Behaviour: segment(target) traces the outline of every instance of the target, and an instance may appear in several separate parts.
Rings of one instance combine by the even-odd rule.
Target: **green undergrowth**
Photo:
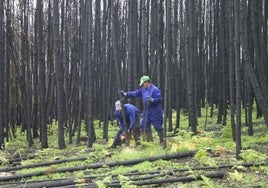
[[[232,137],[232,130],[229,122],[225,125],[217,124],[216,117],[208,118],[205,126],[205,117],[201,116],[198,120],[197,134],[193,134],[188,126],[188,116],[182,112],[180,120],[180,128],[174,136],[172,132],[168,132],[167,135],[173,135],[166,138],[167,148],[164,149],[160,146],[157,134],[153,128],[153,134],[154,142],[148,142],[142,141],[140,146],[136,147],[132,138],[129,149],[123,145],[113,149],[109,148],[118,129],[117,125],[115,121],[111,121],[109,125],[109,138],[108,142],[102,139],[102,133],[103,129],[98,120],[94,121],[94,125],[97,139],[93,146],[93,150],[87,149],[85,141],[78,145],[69,143],[65,149],[57,149],[57,122],[53,121],[49,128],[49,148],[41,149],[39,139],[34,139],[34,146],[30,148],[27,146],[26,135],[22,135],[18,134],[17,138],[6,144],[6,149],[1,151],[1,168],[8,166],[8,158],[14,156],[35,155],[35,159],[23,160],[21,165],[35,164],[57,160],[82,157],[87,157],[87,159],[82,161],[75,161],[35,168],[18,170],[15,174],[21,174],[45,171],[45,175],[33,177],[21,180],[25,183],[29,181],[57,179],[67,177],[71,177],[78,179],[88,176],[94,177],[93,181],[100,187],[105,187],[105,183],[111,182],[116,179],[121,181],[121,187],[135,187],[125,173],[134,172],[144,172],[157,171],[164,172],[175,169],[189,168],[189,170],[182,175],[191,176],[196,176],[197,172],[190,170],[197,166],[217,166],[223,164],[234,164],[234,168],[225,170],[227,175],[224,179],[219,181],[203,176],[206,172],[198,171],[202,176],[203,180],[189,183],[175,183],[170,185],[172,187],[239,187],[261,186],[268,182],[263,176],[268,176],[268,166],[256,166],[249,168],[244,168],[239,165],[245,162],[261,163],[267,161],[268,141],[267,127],[263,122],[258,119],[258,124],[254,126],[254,135],[250,137],[247,133],[247,127],[242,124],[242,147],[240,159],[236,159],[236,145]],[[160,159],[152,162],[146,161],[134,165],[111,167],[104,165],[111,162],[145,158],[189,151],[196,151],[195,157],[184,159],[175,159],[167,161]],[[66,168],[89,165],[89,164],[98,163],[104,164],[101,168],[62,173],[55,173],[56,170]],[[82,136],[86,135],[84,122],[82,122]],[[173,113],[173,123],[175,126],[175,113]],[[169,177],[164,174],[158,178],[164,178]],[[259,182],[254,182],[254,177]],[[74,136],[73,141],[76,141]],[[169,184],[164,186],[169,187]]]

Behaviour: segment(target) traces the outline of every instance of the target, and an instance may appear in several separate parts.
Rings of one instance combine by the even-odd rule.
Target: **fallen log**
[[[27,156],[12,158],[8,159],[8,162],[11,164],[15,162],[18,162],[23,160],[32,159],[36,157],[35,155],[31,156]],[[0,165],[2,165],[2,163],[4,162],[0,161]]]
[[[92,188],[96,188],[99,187],[95,184],[93,183],[87,183],[85,184],[77,184],[63,185],[58,184],[60,185],[58,186],[43,186],[46,187],[50,187],[57,188],[55,187],[66,188],[74,188],[81,187]],[[40,185],[41,186],[37,185],[36,186],[30,185],[30,187],[27,186],[29,185],[23,185],[19,183],[20,184],[12,184],[3,186],[3,188],[44,188]]]
[[[171,178],[167,178],[155,180],[148,180],[137,182],[135,182],[135,185],[143,185],[162,184],[167,183],[184,182],[189,182],[193,181],[202,180],[202,179],[201,175],[199,175],[195,177],[187,176]],[[223,178],[226,174],[222,172],[217,172],[215,173],[205,174],[204,176],[208,178]]]
[[[95,188],[98,186],[94,183],[93,183],[91,179],[87,179],[81,178],[83,179],[76,180],[72,178],[67,178],[69,179],[55,180],[44,181],[38,182],[33,182],[35,183],[28,182],[24,184],[19,186],[21,188],[35,188],[52,187],[65,187],[69,186],[70,187],[74,185],[75,185],[75,187],[79,186],[84,187],[86,184],[86,187],[90,187]]]
[[[172,169],[168,170],[163,170],[151,171],[141,172],[137,170],[121,174],[121,175],[126,176],[138,176],[136,177],[130,178],[131,181],[140,181],[150,179],[157,177],[164,176],[168,176],[166,175],[172,176],[179,172],[183,172],[191,170],[191,171],[198,170],[214,170],[226,168],[232,168],[236,166],[239,168],[239,166],[247,167],[256,166],[260,166],[267,165],[268,163],[268,162],[265,162],[261,163],[252,163],[232,164],[224,164],[217,166],[203,166],[191,168]],[[102,175],[94,176],[90,176],[91,180],[92,179],[103,177],[108,175],[100,174]],[[112,177],[115,178],[119,175],[117,174],[113,174]],[[115,179],[114,183],[119,183],[119,179],[117,182]],[[145,175],[147,176],[142,176]]]
[[[49,174],[53,173],[70,172],[89,169],[94,169],[104,167],[111,167],[124,165],[122,166],[137,164],[146,161],[150,161],[150,162],[161,159],[164,160],[178,159],[181,158],[189,157],[193,156],[196,152],[197,151],[190,151],[188,152],[181,153],[177,153],[166,155],[158,156],[136,159],[121,161],[110,162],[104,163],[96,163],[82,166],[78,166],[74,167],[57,169],[56,167],[51,167],[45,170],[37,172],[21,174],[10,176],[0,177],[0,181],[4,181],[19,180],[23,178],[28,178],[34,176],[40,176]]]
[[[11,184],[5,184],[0,186],[2,188],[17,188],[18,185],[22,185],[21,184],[13,183]]]
[[[135,177],[128,179],[131,181],[135,181],[133,182],[137,181],[141,181],[148,180],[155,178],[164,177],[168,175],[175,175],[173,174],[169,173],[171,174],[164,173],[160,173],[158,174],[149,175],[143,176]],[[120,183],[120,180],[118,179],[116,180],[115,180],[112,182],[113,184]]]
[[[43,162],[36,164],[32,164],[24,165],[20,166],[12,167],[1,168],[0,171],[0,172],[4,172],[11,171],[20,170],[26,168],[31,168],[47,166],[57,164],[68,162],[77,161],[82,161],[88,159],[85,157],[81,157],[79,158],[68,159],[56,160],[47,162]]]
[[[264,162],[262,163],[250,163],[232,164],[224,164],[217,166],[206,166],[192,167],[186,168],[174,169],[170,169],[167,173],[181,172],[185,171],[194,170],[211,170],[216,169],[229,168],[233,168],[235,166],[242,166],[246,167],[257,166],[263,166],[268,165],[268,162]],[[125,173],[121,175],[128,176],[138,176],[146,174],[158,174],[162,172],[164,172],[160,170],[156,170],[158,171],[142,172],[138,171]]]
[[[201,175],[200,175],[193,177],[189,176],[177,177],[169,178],[159,179],[155,179],[140,181],[133,181],[132,184],[137,186],[152,185],[156,185],[160,186],[160,185],[169,183],[184,182],[188,182],[202,180],[202,179]],[[223,178],[226,174],[222,172],[214,172],[216,173],[205,174],[204,176],[208,178]],[[109,183],[104,184],[108,187],[121,187],[121,186],[120,182],[112,182],[110,183]]]
[[[81,186],[77,185],[79,186],[75,185],[69,185],[65,186],[60,186],[60,188],[78,188]],[[82,186],[80,187],[91,188],[96,188],[96,186],[94,185],[89,184],[85,184]],[[54,187],[52,188],[56,188],[58,187]]]
[[[264,163],[252,163],[232,164],[225,164],[217,166],[203,166],[191,168],[172,169],[167,171],[151,171],[143,172],[135,171],[127,173],[124,173],[121,175],[126,176],[138,176],[136,177],[130,178],[130,181],[138,182],[142,182],[145,180],[151,181],[151,179],[158,177],[166,177],[167,175],[172,176],[176,175],[176,172],[182,172],[192,170],[209,170],[227,168],[231,168],[235,166],[242,166],[246,167],[255,166],[267,165],[268,163],[264,161]],[[119,180],[115,180],[108,185],[111,187],[116,187],[120,184]],[[99,178],[102,176],[104,177],[104,175],[98,175],[96,176],[87,176],[80,179],[91,179]],[[40,181],[36,182],[26,182],[27,184],[25,185],[33,185],[37,186],[38,185]],[[60,182],[69,181],[65,179],[71,179],[69,178],[65,178],[63,179],[62,179],[52,180],[56,182]],[[40,182],[40,186],[45,185],[49,185],[49,183],[45,183],[41,184]],[[187,181],[187,179],[182,178],[181,181]],[[116,178],[118,174],[116,175],[112,175],[113,178]],[[213,178],[212,174],[210,178]],[[148,175],[146,176],[141,176],[143,175]],[[168,180],[171,181],[173,180]],[[0,186],[1,188],[1,183]]]

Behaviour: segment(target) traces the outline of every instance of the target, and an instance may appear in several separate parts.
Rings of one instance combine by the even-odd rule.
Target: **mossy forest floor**
[[[205,118],[202,117],[198,119],[198,135],[193,135],[188,125],[187,116],[182,114],[181,117],[181,127],[175,135],[169,131],[167,134],[167,148],[163,149],[160,145],[156,132],[153,130],[154,141],[150,143],[143,141],[139,147],[134,147],[134,140],[131,140],[131,145],[129,149],[123,145],[114,149],[108,149],[118,128],[115,123],[109,126],[109,140],[107,144],[102,138],[102,129],[99,125],[99,121],[94,121],[97,138],[92,149],[88,149],[83,141],[80,145],[72,144],[67,144],[67,148],[61,150],[57,149],[57,124],[50,125],[52,130],[49,135],[49,148],[45,149],[40,149],[40,144],[39,139],[34,140],[35,144],[34,147],[27,147],[26,135],[17,134],[17,138],[7,143],[4,149],[0,151],[0,187],[30,187],[36,183],[35,188],[42,182],[47,182],[50,180],[57,182],[70,180],[71,184],[61,184],[67,187],[90,187],[90,185],[97,187],[214,187],[267,187],[268,183],[268,157],[267,153],[268,149],[268,130],[262,119],[254,119],[254,135],[250,137],[247,133],[247,127],[242,125],[242,150],[240,155],[240,159],[236,159],[236,146],[231,136],[231,129],[230,124],[225,125],[217,124],[215,119],[209,118],[205,126]],[[190,151],[195,152],[194,155],[184,158],[173,158],[169,160],[160,159],[149,161],[143,161],[133,164],[108,166],[116,162],[129,161],[139,159],[161,156],[166,156],[178,153],[186,153]],[[15,156],[36,156],[33,158],[14,163],[8,161]],[[76,158],[81,160],[51,164],[44,166],[37,166],[43,163],[64,160],[74,159]],[[14,176],[19,179],[9,180],[4,178]],[[75,167],[78,169],[69,171],[61,170]],[[26,168],[13,170],[14,166]],[[101,164],[100,166],[91,168],[93,164]],[[28,167],[33,164],[38,164],[34,167]],[[47,185],[42,187],[52,187]]]

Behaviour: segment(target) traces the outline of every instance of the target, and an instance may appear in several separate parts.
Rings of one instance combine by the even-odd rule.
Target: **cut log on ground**
[[[153,161],[161,159],[163,160],[180,159],[178,158],[192,157],[197,152],[195,151],[191,151],[187,152],[181,153],[176,153],[167,155],[150,157],[138,159],[129,160],[123,161],[119,161],[103,163],[97,163],[88,165],[65,168],[58,169],[54,167],[50,167],[46,170],[43,171],[30,173],[15,175],[14,176],[0,177],[0,181],[4,181],[19,180],[23,178],[28,178],[34,176],[40,176],[49,174],[53,173],[70,172],[83,170],[90,169],[94,169],[104,167],[111,167],[124,165],[122,166],[137,164],[146,161]]]
[[[134,185],[140,186],[151,185],[155,185],[160,186],[164,184],[174,183],[179,182],[188,182],[202,180],[202,179],[201,175],[197,175],[199,176],[193,177],[186,176],[180,177],[167,178],[161,179],[156,179],[140,181],[135,182],[134,180],[132,183]],[[225,173],[221,172],[214,172],[216,173],[205,174],[204,176],[208,178],[223,178],[225,175]],[[105,184],[108,187],[121,187],[121,184],[117,182],[113,182]]]
[[[23,160],[32,159],[36,157],[37,156],[22,156],[24,157],[20,157],[8,159],[8,162],[11,164],[15,162],[18,162]],[[0,161],[0,165],[4,162]]]
[[[207,166],[191,167],[187,168],[171,169],[169,169],[171,170],[164,172],[168,174],[171,173],[187,171],[192,170],[190,171],[197,170],[210,170],[226,168],[232,168],[236,166],[242,166],[246,167],[257,166],[264,166],[268,165],[268,160],[267,162],[259,163],[250,163],[232,164],[224,164],[217,166]],[[146,174],[156,174],[163,173],[163,171],[159,170],[155,171],[145,172],[142,172],[138,171],[125,173],[121,175],[128,176],[140,176]]]
[[[1,167],[0,172],[4,172],[11,171],[19,170],[27,168],[32,168],[39,167],[48,166],[52,165],[57,164],[68,162],[77,161],[82,161],[88,159],[85,157],[81,157],[79,158],[67,159],[57,160],[46,162],[44,162],[36,164],[22,165],[23,166],[10,167],[2,168]]]
[[[209,170],[227,168],[231,168],[235,166],[242,166],[246,167],[255,166],[268,165],[267,161],[266,163],[253,163],[233,164],[225,164],[217,166],[203,166],[192,168],[171,169],[167,171],[163,170],[152,171],[142,172],[137,171],[125,173],[124,173],[120,175],[127,176],[137,176],[135,177],[129,177],[129,180],[135,182],[147,182],[147,181],[151,182],[153,178],[172,176],[176,176],[176,179],[180,178],[177,176],[184,176],[179,179],[181,182],[189,180],[190,179],[185,179],[184,174],[176,174],[179,172],[198,170]],[[25,183],[17,181],[18,182],[6,182],[2,184],[0,184],[0,188],[3,184],[7,188],[12,187],[18,187],[14,185],[20,185],[21,183],[26,187],[47,187],[52,184],[55,188],[55,185],[62,184],[61,187],[69,182],[71,182],[72,178],[64,178],[62,179],[57,179],[46,181],[37,181],[25,182]],[[105,176],[103,175],[94,175],[92,176],[88,176],[80,178],[80,182],[84,180],[92,180],[96,178],[100,178]],[[112,187],[116,187],[120,185],[120,181],[116,180],[112,182],[107,184],[107,186]],[[216,176],[213,176],[213,174],[218,174],[218,172],[215,173],[211,173],[206,177],[213,178],[221,178]],[[116,175],[112,175],[113,179],[116,178],[117,179],[118,174],[114,174]],[[172,180],[167,180],[169,181],[173,181],[172,178],[168,178]],[[94,187],[94,185],[90,184],[88,185]],[[153,183],[155,182],[154,180]]]
[[[24,185],[20,185],[19,187],[28,188],[35,188],[52,187],[58,187],[71,186],[75,185],[75,187],[79,186],[84,187],[92,187],[96,188],[98,186],[94,183],[93,183],[91,179],[83,179],[76,180],[72,178],[68,179],[64,179],[55,181],[53,180],[39,182],[31,183],[25,183]]]

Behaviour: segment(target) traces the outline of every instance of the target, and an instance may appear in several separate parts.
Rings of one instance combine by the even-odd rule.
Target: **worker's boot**
[[[147,142],[153,142],[153,139],[152,132],[149,128],[149,130],[145,130],[145,133]]]
[[[146,138],[145,131],[141,131],[141,139],[144,141],[146,141]]]
[[[125,144],[125,146],[128,147],[130,146],[130,132],[126,131],[125,136],[125,140],[124,138]]]
[[[164,141],[163,137],[164,139],[163,129],[162,131],[158,131],[159,141],[160,139],[160,144],[163,148],[164,146]]]
[[[109,148],[116,148],[116,147],[121,145],[123,143],[121,142],[115,138],[112,144]]]
[[[117,145],[114,141],[113,144],[108,148],[116,148],[117,146]]]
[[[136,138],[135,141],[135,145],[136,147],[140,145],[141,145],[140,138]]]
[[[134,128],[133,131],[133,135],[135,142],[136,146],[139,146],[140,144],[140,135],[141,137],[140,133],[140,129],[138,128]]]

